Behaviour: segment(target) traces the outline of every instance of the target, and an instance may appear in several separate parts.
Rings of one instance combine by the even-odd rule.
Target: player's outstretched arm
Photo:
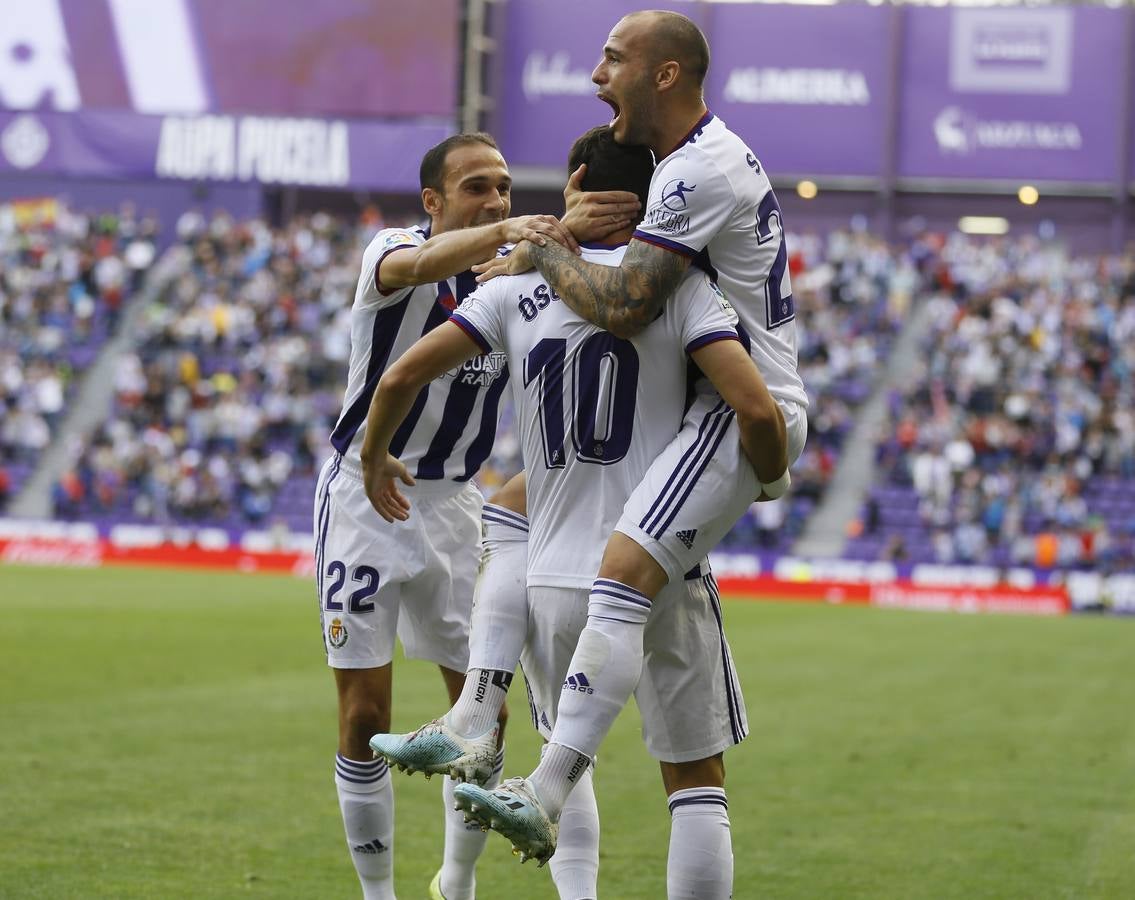
[[[366,493],[375,509],[388,522],[408,519],[410,504],[398,487],[397,481],[411,486],[415,481],[402,463],[389,453],[390,443],[397,429],[410,410],[421,388],[441,375],[480,353],[480,348],[459,326],[448,321],[425,335],[387,370],[379,382],[369,406],[361,457]]]
[[[586,262],[551,241],[544,246],[528,245],[527,251],[533,263],[564,302],[581,317],[621,338],[633,338],[657,317],[665,301],[673,293],[690,263],[686,257],[639,240],[632,240],[619,267]]]
[[[694,351],[690,356],[711,382],[721,396],[737,413],[742,447],[762,485],[775,485],[788,469],[786,428],[783,416],[754,362],[738,340],[720,340]]]
[[[435,282],[452,276],[493,257],[501,245],[528,240],[538,245],[549,241],[562,243],[571,253],[578,252],[578,245],[570,230],[554,216],[535,215],[514,217],[495,223],[445,232],[431,237],[421,245],[395,250],[384,257],[378,266],[377,283],[386,291]]]

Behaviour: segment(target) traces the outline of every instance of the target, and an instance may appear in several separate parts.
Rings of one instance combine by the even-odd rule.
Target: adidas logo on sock
[[[366,854],[378,854],[386,851],[387,847],[378,839],[376,838],[364,844],[354,846],[352,849],[354,852]]]
[[[696,537],[697,533],[696,529],[677,531],[676,536],[683,544],[687,549],[691,549]]]
[[[588,680],[584,673],[580,672],[567,678],[563,684],[563,689],[576,691],[581,693],[594,694],[594,690],[590,685]]]

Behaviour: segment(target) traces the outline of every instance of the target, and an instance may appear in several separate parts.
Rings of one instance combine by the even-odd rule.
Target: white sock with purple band
[[[594,900],[597,896],[598,857],[600,825],[592,778],[592,771],[590,767],[578,778],[578,786],[569,795],[561,813],[556,851],[549,861],[549,866],[560,900]]]
[[[672,821],[667,870],[667,895],[670,900],[727,900],[732,896],[733,858],[727,797],[723,788],[700,787],[676,791],[668,797]]]
[[[470,658],[465,685],[457,702],[445,717],[446,723],[463,737],[479,737],[491,728],[503,704],[527,634],[528,614],[526,582],[528,525],[525,517],[500,506],[485,504],[482,516],[484,531],[482,565],[475,592],[470,629]]]
[[[448,776],[443,779],[442,796],[445,807],[445,840],[443,862],[440,881],[441,892],[447,900],[474,900],[476,887],[475,870],[476,864],[485,846],[488,834],[481,831],[479,823],[473,822],[465,824],[464,813],[455,809],[454,790],[458,782]],[[503,767],[504,747],[497,752],[492,775],[485,785],[486,789],[492,789],[499,784]]]
[[[575,754],[592,760],[620,711],[624,708],[639,680],[643,659],[643,634],[651,604],[643,594],[621,583],[607,579],[596,579],[590,594],[587,623],[580,636],[561,695],[551,740],[537,768],[530,779],[545,810],[555,822],[565,801],[574,784],[568,775],[577,775]]]
[[[335,767],[335,782],[349,850],[362,887],[364,900],[391,900],[395,897],[393,874],[394,798],[386,762],[380,759],[363,762],[348,759],[337,753]]]

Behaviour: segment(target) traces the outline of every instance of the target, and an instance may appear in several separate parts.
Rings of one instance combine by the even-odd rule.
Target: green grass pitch
[[[726,756],[738,898],[1135,898],[1135,621],[977,617],[799,605],[727,602],[726,621],[746,692],[752,736]],[[0,898],[351,898],[359,894],[341,833],[332,781],[335,717],[332,679],[324,664],[311,585],[292,578],[123,569],[90,571],[0,567]],[[596,778],[602,821],[601,896],[618,899],[663,897],[669,819],[656,767],[640,747],[635,711],[629,710],[604,745]],[[396,873],[400,897],[421,898],[438,864],[441,804],[439,782],[396,775],[397,818]],[[480,897],[552,898],[547,871],[517,864],[501,837],[491,834],[479,871]],[[397,661],[394,728],[407,729],[444,710],[441,678],[426,664]],[[520,689],[515,691],[506,775],[528,772],[537,756]]]

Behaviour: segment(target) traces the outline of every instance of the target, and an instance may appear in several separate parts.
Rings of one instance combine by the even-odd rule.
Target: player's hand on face
[[[477,283],[484,283],[500,275],[516,275],[525,273],[533,269],[534,265],[528,252],[530,246],[529,242],[521,242],[505,257],[497,257],[487,262],[472,266],[472,270],[476,275]]]
[[[407,485],[414,485],[415,481],[401,461],[388,453],[385,460],[379,464],[363,465],[364,484],[367,495],[374,508],[387,522],[404,521],[409,517],[410,503],[398,487],[399,481]]]
[[[566,210],[562,222],[579,241],[598,240],[614,231],[626,228],[638,221],[641,205],[637,196],[633,192],[617,191],[585,192],[580,187],[587,165],[581,165],[570,177],[564,192]]]
[[[553,240],[574,253],[580,253],[578,244],[571,231],[555,216],[543,215],[530,215],[517,217],[505,220],[505,236],[507,242],[516,243],[527,240],[541,247],[546,246],[548,240]]]

